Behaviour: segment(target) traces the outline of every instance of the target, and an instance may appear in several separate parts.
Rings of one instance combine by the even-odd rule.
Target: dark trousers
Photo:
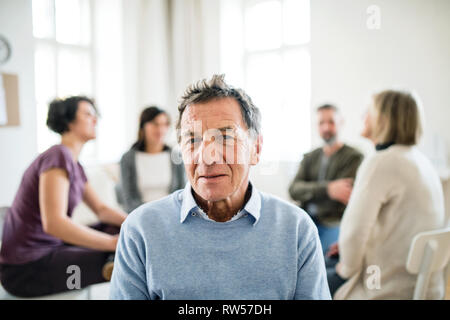
[[[332,297],[339,288],[341,286],[346,282],[346,279],[341,278],[337,273],[335,268],[337,264],[339,261],[339,255],[335,255],[337,256],[325,257],[325,261],[327,276],[328,283],[331,295]]]
[[[107,259],[112,253],[74,246],[66,244],[56,248],[49,254],[35,261],[19,265],[8,265],[4,264],[0,265],[0,281],[5,290],[13,295],[21,297],[35,297],[59,293],[71,290],[75,282],[68,278],[78,272],[68,266],[76,266],[80,276],[79,281],[81,288],[94,284],[107,281],[102,277],[102,269]],[[120,228],[100,223],[91,227],[97,230],[111,234],[117,234]]]

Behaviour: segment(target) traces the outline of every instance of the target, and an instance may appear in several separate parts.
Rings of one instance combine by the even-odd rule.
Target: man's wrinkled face
[[[260,150],[259,139],[250,138],[249,132],[243,118],[240,106],[234,98],[221,98],[202,103],[192,104],[185,109],[181,119],[181,138],[180,142],[184,164],[191,185],[197,195],[207,201],[218,201],[227,199],[247,185],[250,166],[258,163]]]
[[[327,143],[331,143],[336,140],[338,132],[339,124],[339,116],[337,112],[331,109],[326,109],[318,111],[318,125],[319,133],[322,139]]]

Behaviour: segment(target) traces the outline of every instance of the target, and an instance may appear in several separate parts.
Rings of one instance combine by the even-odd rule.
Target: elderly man
[[[318,131],[324,142],[324,146],[316,149],[304,156],[297,174],[290,186],[289,192],[293,200],[299,201],[302,208],[306,210],[316,224],[324,253],[336,242],[338,238],[340,221],[350,197],[356,172],[363,158],[362,154],[355,149],[339,141],[339,130],[343,121],[338,109],[335,105],[326,104],[317,108],[318,124]]]
[[[189,181],[184,190],[179,190],[160,200],[143,205],[131,213],[122,227],[116,255],[111,287],[111,299],[330,299],[321,247],[316,228],[306,213],[297,207],[257,190],[249,181],[250,167],[258,163],[262,145],[259,111],[245,93],[226,84],[223,77],[215,75],[210,81],[204,80],[188,88],[181,101],[177,126],[183,159]]]

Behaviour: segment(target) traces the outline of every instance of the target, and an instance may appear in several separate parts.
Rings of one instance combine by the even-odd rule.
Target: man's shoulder
[[[285,200],[275,195],[262,192],[260,192],[262,200],[262,207],[265,213],[271,213],[265,216],[270,216],[276,224],[292,227],[298,230],[298,235],[302,237],[309,237],[318,232],[313,221],[307,213],[296,205]]]
[[[273,212],[275,216],[282,216],[290,220],[300,221],[309,219],[309,215],[302,209],[295,204],[281,198],[281,197],[271,194],[259,191],[261,196],[262,202],[262,208],[269,211]]]
[[[357,149],[349,145],[345,144],[344,145],[342,148],[345,154],[346,154],[351,157],[356,157],[363,158],[363,153]]]
[[[322,152],[322,148],[321,147],[317,147],[319,148],[316,148],[304,154],[304,158],[314,158],[320,156]]]
[[[131,212],[126,219],[126,223],[128,227],[138,228],[157,227],[158,224],[167,222],[169,220],[174,218],[174,216],[179,215],[179,205],[177,201],[178,195],[183,190],[178,190],[161,199],[146,203],[143,204]]]

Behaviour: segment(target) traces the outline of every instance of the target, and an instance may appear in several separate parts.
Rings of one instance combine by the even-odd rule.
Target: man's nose
[[[322,126],[322,130],[325,132],[329,132],[331,129],[331,125],[329,124],[325,124]]]
[[[199,163],[203,163],[207,165],[212,165],[212,164],[220,162],[220,152],[214,142],[214,138],[207,140],[203,140],[198,150],[199,160],[198,158]]]
[[[212,165],[214,161],[212,157],[208,154],[212,144],[211,143],[213,142],[209,141],[202,141],[198,151],[199,153],[199,163],[203,163],[207,165]]]

